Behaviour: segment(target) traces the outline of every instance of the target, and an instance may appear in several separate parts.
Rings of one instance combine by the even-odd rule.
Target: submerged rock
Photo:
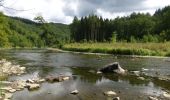
[[[131,71],[132,74],[136,76],[140,76],[140,71]]]
[[[70,79],[70,77],[68,76],[56,76],[58,77],[52,76],[48,76],[48,78],[47,76],[45,80],[49,82],[60,82],[65,81]]]
[[[148,99],[151,100],[159,100],[155,97],[149,96]]]
[[[145,80],[145,78],[143,77],[138,77],[137,79],[141,80]]]
[[[79,93],[79,91],[77,90],[72,91],[70,94],[74,94],[75,95]]]
[[[100,71],[104,73],[109,73],[107,72],[111,73],[124,74],[125,74],[126,71],[120,66],[118,62],[113,62],[115,63],[112,63],[108,65],[107,65],[99,70]]]
[[[114,98],[112,99],[114,100],[120,100],[120,97],[116,97]]]
[[[99,74],[103,73],[100,71],[95,72],[98,74]]]
[[[112,91],[106,91],[108,92],[104,92],[104,95],[110,96],[114,96],[117,95],[116,92]]]

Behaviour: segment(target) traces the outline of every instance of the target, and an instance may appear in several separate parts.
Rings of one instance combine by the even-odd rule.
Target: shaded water
[[[11,100],[112,100],[111,97],[106,97],[108,96],[103,95],[103,92],[111,90],[117,92],[119,97],[123,100],[148,100],[148,96],[157,96],[163,99],[162,94],[163,91],[170,91],[170,86],[169,82],[165,81],[161,81],[152,77],[156,77],[158,73],[165,76],[170,76],[170,62],[164,61],[168,58],[135,58],[124,57],[106,56],[90,55],[78,54],[66,53],[52,52],[45,50],[4,50],[0,52],[0,56],[10,60],[23,66],[27,67],[27,74],[20,76],[11,76],[8,80],[26,79],[38,77],[42,77],[43,78],[49,75],[60,75],[60,74],[72,76],[72,79],[67,81],[55,83],[43,83],[40,89],[35,91],[31,91],[31,92],[26,89],[22,91],[16,92]],[[94,72],[105,65],[115,61],[119,62],[122,67],[130,71],[134,71],[139,70],[139,72],[142,68],[149,69],[144,72],[148,75],[144,76],[147,80],[139,80],[136,76],[132,75],[122,76],[114,74],[101,74],[99,75]],[[71,95],[70,92],[75,89],[79,90],[79,95]]]

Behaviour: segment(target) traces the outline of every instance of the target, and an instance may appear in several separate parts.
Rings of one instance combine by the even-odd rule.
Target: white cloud
[[[156,9],[161,8],[170,4],[170,0],[143,0],[139,2],[139,3],[133,0],[123,0],[128,4],[122,4],[122,2],[117,0],[109,0],[105,1],[104,5],[102,2],[103,1],[97,0],[92,1],[90,0],[5,0],[4,4],[5,6],[19,10],[28,10],[26,11],[18,11],[7,9],[0,7],[0,10],[4,12],[6,14],[12,16],[16,16],[30,19],[32,20],[37,14],[41,14],[44,18],[46,20],[50,22],[64,23],[67,24],[72,22],[73,16],[77,15],[78,16],[86,15],[92,13],[93,11],[99,15],[103,16],[105,18],[114,18],[118,16],[123,16],[128,15],[134,11],[137,12],[144,12],[142,13],[150,12],[152,15]],[[120,3],[118,4],[116,6],[116,3]],[[107,1],[109,2],[107,3],[106,3]],[[123,7],[126,6],[125,8]],[[108,8],[111,7],[113,8]],[[128,5],[129,3],[129,7]]]

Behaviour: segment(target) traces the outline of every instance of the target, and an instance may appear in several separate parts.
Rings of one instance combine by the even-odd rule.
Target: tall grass
[[[62,49],[71,51],[86,52],[101,53],[105,53],[119,55],[134,55],[151,56],[170,56],[170,42],[165,42],[167,43],[75,43],[67,44],[62,47]]]

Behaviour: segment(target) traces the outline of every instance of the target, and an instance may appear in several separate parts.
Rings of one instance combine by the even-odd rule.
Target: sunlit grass
[[[139,55],[156,56],[170,56],[170,42],[165,42],[167,43],[75,43],[67,44],[63,46],[63,49],[73,51],[86,52],[103,53],[115,54],[124,55]]]

